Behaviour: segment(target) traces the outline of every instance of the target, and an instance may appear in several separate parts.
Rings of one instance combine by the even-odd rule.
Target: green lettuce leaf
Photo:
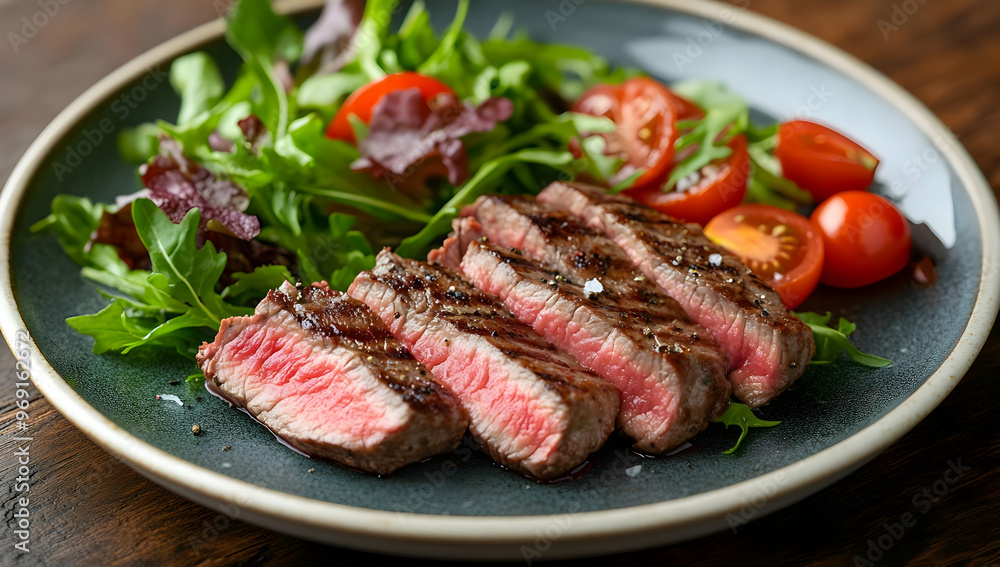
[[[793,312],[793,314],[809,326],[813,332],[817,347],[816,353],[810,364],[829,364],[835,362],[841,352],[846,353],[851,360],[860,364],[875,368],[879,368],[889,365],[892,361],[878,356],[862,352],[850,342],[849,337],[856,329],[856,325],[843,318],[839,319],[836,327],[828,326],[833,314],[822,315],[810,312]]]
[[[747,405],[740,403],[732,402],[725,412],[714,423],[723,423],[726,427],[733,426],[738,426],[741,430],[740,435],[734,446],[722,453],[726,454],[730,454],[736,451],[748,433],[750,428],[769,428],[780,424],[780,421],[768,421],[758,418]]]

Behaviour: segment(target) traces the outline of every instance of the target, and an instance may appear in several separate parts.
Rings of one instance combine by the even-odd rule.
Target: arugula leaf
[[[354,38],[354,48],[357,54],[354,63],[354,68],[358,69],[367,76],[368,80],[374,80],[380,78],[386,74],[386,70],[378,63],[382,49],[389,37],[389,27],[392,17],[399,5],[399,0],[368,0],[366,4],[364,13]],[[347,64],[344,70],[351,70],[352,66]]]
[[[713,161],[727,157],[732,151],[726,144],[736,135],[745,131],[749,124],[749,108],[746,102],[721,83],[702,81],[690,81],[674,86],[675,91],[698,105],[705,110],[705,116],[701,120],[676,122],[680,130],[690,129],[675,141],[675,149],[679,151],[696,144],[697,150],[674,167],[664,187],[672,188],[682,179],[696,172]]]
[[[242,305],[259,302],[270,290],[280,287],[286,281],[294,282],[294,278],[285,266],[279,265],[267,265],[258,267],[251,273],[236,273],[232,275],[236,281],[224,289],[220,295],[229,302]]]
[[[50,232],[56,235],[65,253],[80,266],[87,266],[101,269],[113,274],[123,274],[129,271],[128,267],[119,257],[116,250],[110,245],[91,243],[91,236],[97,230],[103,213],[110,208],[106,205],[93,203],[87,198],[64,194],[56,196],[52,201],[50,214],[30,227],[30,231],[34,233]]]
[[[740,435],[734,446],[722,453],[724,454],[731,454],[736,451],[746,436],[750,428],[769,428],[780,424],[780,421],[769,421],[758,418],[747,405],[740,403],[732,402],[725,412],[714,422],[724,424],[727,428],[730,426],[738,426],[741,430]]]
[[[440,42],[430,21],[430,16],[426,9],[424,2],[418,0],[412,4],[403,22],[397,35],[398,41],[396,48],[399,63],[404,69],[415,70],[426,61],[437,49]]]
[[[811,195],[797,186],[793,181],[783,177],[780,163],[773,153],[777,140],[777,123],[770,128],[762,129],[754,132],[759,139],[751,139],[748,145],[748,156],[751,162],[752,169],[750,182],[758,184],[762,188],[755,193],[758,202],[775,201],[771,203],[793,211],[800,204],[808,205],[814,203]],[[755,129],[748,130],[748,139]]]
[[[97,354],[108,352],[121,352],[126,353],[138,347],[152,346],[173,348],[182,355],[193,359],[199,344],[210,337],[199,320],[186,314],[168,319],[161,316],[151,316],[144,309],[135,309],[127,299],[117,298],[113,302],[96,314],[71,317],[66,320],[68,325],[79,333],[93,337],[95,341],[93,352]]]
[[[856,325],[843,318],[839,319],[836,328],[828,325],[833,315],[829,312],[825,315],[809,312],[793,312],[793,314],[809,326],[813,332],[817,347],[816,355],[812,359],[811,364],[828,364],[836,361],[841,351],[845,352],[853,361],[863,365],[875,368],[879,368],[889,365],[892,361],[878,356],[861,352],[850,341],[848,337],[856,330]]]
[[[221,99],[225,92],[225,88],[221,74],[215,61],[205,52],[195,52],[176,59],[171,66],[169,80],[176,93],[181,97],[181,107],[177,121],[177,125],[186,125],[193,122],[203,114],[208,112]]]
[[[435,77],[452,86],[461,97],[469,96],[468,81],[463,80],[469,69],[468,60],[462,50],[463,26],[468,12],[469,0],[459,0],[456,11],[456,15],[439,42],[436,48],[417,69],[419,73]]]
[[[153,271],[109,269],[96,265],[85,265],[83,275],[95,282],[128,295],[119,296],[101,292],[113,301],[98,313],[67,318],[70,327],[95,339],[94,352],[120,351],[126,353],[140,346],[172,347],[185,356],[193,357],[200,342],[208,337],[208,330],[217,330],[222,318],[251,313],[251,309],[226,302],[214,289],[226,264],[226,255],[215,251],[213,244],[207,241],[200,250],[196,244],[200,213],[196,208],[188,213],[180,224],[175,224],[149,199],[138,199],[132,203],[132,215],[138,235],[149,252]],[[248,289],[265,278],[265,274],[259,274],[255,280],[241,286]],[[277,270],[270,266],[266,276],[272,276]],[[241,288],[231,294],[239,297]]]
[[[178,314],[186,312],[189,307],[184,303],[172,297],[170,289],[165,286],[161,280],[151,277],[151,272],[144,270],[136,270],[123,274],[118,274],[88,267],[84,267],[81,272],[83,276],[93,282],[124,293],[136,300],[130,304],[137,309],[147,306],[153,312]]]
[[[196,244],[196,236],[201,212],[194,208],[187,214],[179,225],[175,225],[153,202],[147,199],[138,199],[132,203],[133,220],[140,238],[149,252],[153,273],[149,277],[149,282],[168,291],[172,297],[188,305],[193,318],[205,326],[217,328],[222,319],[230,316],[246,314],[246,310],[225,303],[214,288],[225,268],[226,258],[225,253],[216,253],[213,243],[207,242],[199,249]]]
[[[670,190],[680,181],[714,161],[729,156],[732,151],[727,145],[735,135],[743,134],[747,139],[751,172],[748,181],[748,201],[769,204],[794,211],[800,204],[809,204],[813,202],[810,195],[782,175],[780,164],[773,153],[776,144],[778,123],[761,129],[749,121],[749,106],[743,99],[720,82],[693,80],[674,86],[676,92],[699,105],[706,113],[701,120],[679,121],[677,127],[688,130],[674,143],[677,151],[696,145],[696,150],[674,167],[664,187]]]
[[[275,137],[279,138],[285,134],[292,115],[284,84],[274,68],[279,61],[290,62],[297,60],[303,49],[303,34],[293,21],[274,12],[269,0],[241,0],[232,7],[227,17],[228,23],[226,37],[228,42],[240,55],[260,80],[260,89],[263,100],[260,109],[255,111]]]

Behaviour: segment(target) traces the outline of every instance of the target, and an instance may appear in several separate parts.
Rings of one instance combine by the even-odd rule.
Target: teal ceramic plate
[[[807,114],[834,125],[873,150],[881,159],[878,190],[895,198],[918,227],[917,245],[935,260],[940,281],[929,290],[915,286],[905,273],[857,293],[822,292],[803,308],[833,311],[858,323],[857,346],[896,361],[879,371],[842,363],[810,371],[791,389],[760,412],[766,418],[783,420],[780,427],[751,436],[735,455],[722,455],[737,433],[715,425],[679,455],[644,460],[614,442],[593,457],[593,469],[578,480],[543,486],[497,467],[468,446],[380,479],[324,463],[314,462],[283,447],[263,428],[200,389],[189,389],[182,380],[195,369],[187,362],[165,354],[141,353],[127,357],[92,355],[90,339],[75,334],[63,323],[67,316],[96,311],[104,303],[50,236],[30,235],[27,227],[45,215],[54,194],[71,193],[106,200],[136,189],[135,170],[117,158],[115,132],[147,120],[175,117],[179,103],[164,79],[171,60],[186,51],[207,48],[231,74],[238,62],[222,41],[222,22],[208,24],[151,51],[112,74],[70,105],[27,152],[4,189],[0,209],[3,295],[0,318],[7,341],[31,361],[32,379],[52,404],[99,445],[151,479],[191,499],[235,517],[308,539],[381,552],[443,557],[522,558],[524,553],[550,558],[611,552],[667,543],[725,528],[729,523],[752,520],[814,492],[855,470],[911,429],[951,391],[981,348],[997,312],[998,213],[990,188],[960,144],[929,111],[893,83],[847,55],[800,32],[732,6],[689,0],[623,3],[514,1],[473,4],[468,25],[485,34],[503,8],[538,39],[589,46],[614,62],[638,66],[669,83],[693,76],[721,78],[750,101],[756,112],[776,118]],[[430,1],[431,13],[444,25],[453,13],[453,2]],[[319,1],[284,6],[305,13]],[[156,394],[175,394],[184,405],[156,399]],[[189,431],[197,422],[205,433],[195,438]]]

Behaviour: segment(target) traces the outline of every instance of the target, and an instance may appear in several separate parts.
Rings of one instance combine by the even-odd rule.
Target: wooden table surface
[[[676,563],[741,564],[864,564],[872,547],[903,514],[916,512],[917,524],[907,528],[875,564],[1000,564],[1000,379],[1000,331],[994,330],[974,366],[952,394],[925,420],[891,448],[856,473],[800,503],[739,529],[668,547],[598,559],[594,563],[621,565]],[[14,359],[6,349],[0,349],[0,452],[5,529],[0,536],[0,565],[280,565],[306,563],[364,564],[397,560],[311,543],[223,517],[155,485],[97,448],[33,390],[29,410],[32,433],[30,506],[32,522],[30,552],[25,554],[13,548],[14,424]],[[916,95],[954,131],[997,191],[1000,177],[1000,2],[985,0],[750,0],[748,8],[809,32],[866,61]],[[16,161],[44,126],[83,90],[126,61],[174,35],[216,17],[220,2],[209,0],[50,0],[59,10],[45,18],[37,0],[0,0],[0,30],[6,39],[0,46],[0,179],[6,178]],[[969,468],[945,493],[935,496],[925,513],[921,493],[944,486],[949,461]],[[29,39],[23,32],[24,18],[46,20]],[[10,32],[27,40],[11,44]]]

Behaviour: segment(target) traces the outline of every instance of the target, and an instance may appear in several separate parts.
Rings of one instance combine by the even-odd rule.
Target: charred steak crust
[[[611,298],[600,294],[589,294],[578,284],[554,279],[553,275],[519,253],[495,244],[476,241],[471,243],[462,263],[463,270],[477,286],[500,297],[523,322],[533,325],[538,332],[620,389],[622,401],[618,424],[624,432],[635,439],[637,448],[648,453],[662,453],[684,442],[706,428],[728,405],[730,387],[725,377],[725,357],[706,331],[692,332],[690,325],[674,321],[658,322],[641,310],[624,308]]]
[[[470,429],[485,451],[498,463],[542,479],[558,478],[579,466],[592,451],[598,450],[613,429],[619,398],[614,388],[582,367],[515,318],[504,306],[446,268],[400,257],[384,249],[379,255],[374,270],[360,274],[348,292],[366,303],[404,344],[446,385],[450,385],[472,418]],[[542,440],[523,433],[527,430],[547,432]]]
[[[455,397],[435,381],[428,371],[407,352],[365,305],[329,288],[325,283],[297,287],[287,282],[278,289],[270,291],[251,316],[225,319],[214,342],[203,344],[196,358],[211,386],[230,402],[240,406],[288,443],[314,457],[329,459],[353,468],[377,474],[388,474],[404,465],[455,448],[468,426],[468,417]]]
[[[653,209],[643,206],[624,196],[608,195],[601,189],[583,184],[556,182],[538,195],[541,202],[566,210],[612,238],[644,273],[678,301],[691,318],[708,328],[727,351],[731,381],[737,398],[754,408],[767,403],[801,376],[815,351],[815,343],[810,329],[783,306],[777,293],[755,275],[735,256],[710,241],[698,225],[679,223]]]

